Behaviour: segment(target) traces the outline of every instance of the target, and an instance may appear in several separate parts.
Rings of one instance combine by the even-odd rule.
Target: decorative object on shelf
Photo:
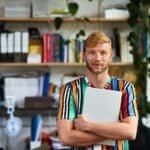
[[[7,113],[9,116],[10,117],[6,120],[6,124],[4,130],[6,134],[7,135],[12,137],[13,136],[17,136],[21,130],[22,128],[22,122],[20,118],[19,117],[15,117],[13,113],[14,113],[15,109],[15,101],[14,97],[10,96],[6,98],[6,101]]]
[[[31,124],[31,137],[30,148],[31,150],[37,148],[41,146],[41,134],[43,122],[42,117],[39,115],[35,115],[32,117]]]
[[[25,18],[29,18],[30,16],[30,3],[27,2],[29,1],[17,0],[10,0],[12,1],[8,0],[5,0],[4,15],[4,17],[12,17]]]
[[[64,17],[69,15],[67,4],[67,1],[65,0],[60,0],[62,1],[58,0],[50,0],[50,16],[52,16],[56,17],[54,16],[59,17]]]
[[[68,14],[71,14],[69,15],[77,19],[78,21],[78,19],[80,20],[82,20],[74,16],[77,14],[77,13],[79,9],[79,6],[77,2],[73,2],[69,0],[66,0],[66,2],[68,10]],[[59,30],[63,22],[63,18],[61,17],[56,17],[54,20],[54,22],[56,30]],[[79,38],[81,36],[85,36],[85,31],[83,29],[79,29],[79,31],[80,32],[76,33],[76,38]],[[86,18],[83,18],[83,21],[89,21],[88,18],[84,17]],[[67,40],[66,45],[68,42]]]
[[[32,0],[32,15],[33,19],[35,17],[48,17],[50,14],[49,10],[50,12],[50,4],[49,0],[41,0],[43,1],[39,0]]]

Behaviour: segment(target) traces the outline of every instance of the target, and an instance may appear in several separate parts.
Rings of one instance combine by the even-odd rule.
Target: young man
[[[72,146],[72,149],[84,150],[88,149],[89,150],[93,150],[97,149],[102,150],[128,150],[129,148],[127,140],[135,140],[136,136],[138,121],[138,116],[136,102],[136,97],[134,87],[130,82],[117,78],[110,76],[108,72],[108,67],[112,59],[112,49],[111,42],[110,38],[101,32],[95,32],[90,34],[86,40],[85,45],[85,50],[84,55],[86,59],[87,69],[86,73],[81,77],[73,81],[63,85],[61,89],[60,95],[60,99],[58,113],[57,124],[59,137],[62,145]],[[104,89],[115,90],[122,91],[122,99],[120,113],[118,120],[119,121],[107,123],[101,122],[98,123],[92,122],[82,115],[82,111],[85,91],[88,86]],[[116,141],[116,143],[114,146],[100,145],[97,143],[107,139],[112,139]]]

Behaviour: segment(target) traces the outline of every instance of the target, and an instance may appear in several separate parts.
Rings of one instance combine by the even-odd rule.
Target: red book
[[[47,33],[44,33],[43,36],[43,59],[42,57],[43,62],[47,62],[47,39],[46,41],[47,37]]]
[[[51,39],[51,35],[52,34],[48,33],[46,35],[46,40],[47,44],[46,42],[47,46],[47,62],[52,62],[52,50]]]

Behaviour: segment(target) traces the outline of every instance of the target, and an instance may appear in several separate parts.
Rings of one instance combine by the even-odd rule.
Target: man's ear
[[[111,53],[109,63],[113,62],[112,61],[112,59],[113,55],[111,51]]]

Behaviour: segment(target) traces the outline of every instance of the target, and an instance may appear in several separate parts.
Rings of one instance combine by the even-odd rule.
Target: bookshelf
[[[123,28],[121,30],[126,28],[127,27],[128,29],[127,20],[128,22],[128,18],[118,19],[102,18],[96,17],[92,17],[88,18],[88,21],[83,18],[65,17],[63,17],[63,24],[67,25],[64,29],[65,31],[68,30],[68,27],[73,25],[74,24],[78,22],[80,25],[80,23],[84,26],[83,24],[86,24],[85,31],[90,29],[86,27],[91,26],[97,23],[96,28],[102,30],[102,32],[106,28],[110,27],[109,30],[114,27],[112,26],[115,25],[115,27]],[[57,31],[54,28],[54,22],[55,18],[53,17],[49,17],[31,18],[18,18],[0,17],[0,22],[2,22],[6,24],[13,24],[13,29],[14,27],[14,25],[18,26],[20,28],[17,30],[21,30],[20,27],[23,26],[28,26],[28,22],[31,26],[32,23],[34,27],[35,23],[38,27],[41,24],[45,24],[51,27],[49,28],[48,26],[48,31],[49,29],[52,33],[54,29],[54,32],[59,33],[61,34],[63,30],[63,28],[61,29],[62,31]],[[12,65],[10,64],[12,63],[3,63],[4,66],[10,66],[16,67],[14,66],[19,67],[20,63],[16,63]],[[57,63],[51,64],[53,63],[48,63],[47,66],[49,66],[49,67],[54,65],[57,66],[61,65],[61,63]],[[23,63],[22,64],[24,68],[25,66],[30,67],[30,65],[25,65],[27,64]],[[45,66],[45,62],[43,66],[43,64],[39,64],[33,66],[39,66],[41,65],[43,67]],[[118,63],[114,64],[115,65],[120,65],[122,62]],[[76,63],[72,64],[72,63],[70,64],[75,66],[77,65]],[[123,65],[125,65],[124,62]],[[94,28],[95,30],[95,25]],[[0,64],[1,66],[1,61]],[[81,65],[80,63],[79,66]],[[16,30],[15,28],[14,30]],[[79,30],[78,28],[77,30]],[[74,32],[76,32],[75,30]],[[122,26],[124,27],[121,27]]]
[[[29,117],[35,115],[35,114],[39,114],[43,116],[47,116],[51,115],[52,116],[56,116],[57,112],[57,109],[52,107],[48,108],[39,108],[41,109],[37,108],[31,108],[33,109],[29,108],[15,108],[14,116],[15,114],[15,116],[19,116],[21,117],[25,116]],[[0,117],[5,117],[9,115],[6,113],[7,111],[5,107],[0,107],[0,113],[1,113]]]
[[[55,78],[62,78],[58,75],[61,74],[67,74],[71,73],[72,74],[77,72],[78,75],[78,73],[80,74],[85,72],[82,72],[86,69],[86,65],[81,63],[65,63],[59,62],[33,63],[19,62],[15,62],[11,63],[11,62],[8,63],[4,62],[0,62],[0,72],[6,71],[4,72],[19,71],[27,71],[25,70],[32,71],[37,71],[46,72],[48,71],[53,74],[57,74]],[[105,23],[110,26],[109,24],[119,24],[118,26],[121,24],[126,26],[127,24],[127,18],[125,19],[110,19],[94,17],[88,18],[89,20],[88,22],[83,19],[85,18],[78,18],[76,19],[72,17],[65,17],[63,18],[64,24],[70,25],[76,23],[76,22],[87,23],[87,27],[88,25],[97,23],[96,24],[100,23],[105,24]],[[7,24],[12,24],[10,23],[16,24],[20,23],[20,26],[25,23],[35,24],[38,23],[38,25],[43,24],[52,24],[53,26],[55,18],[51,17],[43,17],[41,18],[0,18],[0,22],[3,22]],[[112,75],[113,76],[117,76],[122,77],[125,71],[132,70],[133,70],[133,64],[129,62],[112,62],[110,66],[110,71]],[[20,113],[22,111],[21,115],[22,114],[27,114],[27,115],[31,112],[25,108],[20,108],[16,111]],[[31,111],[33,111],[37,112],[38,111],[34,109]],[[50,31],[52,30],[51,28]],[[51,75],[54,76],[56,75]]]
[[[82,72],[86,69],[86,65],[81,63],[76,63],[50,62],[35,63],[17,62],[12,62],[14,63],[8,62],[0,62],[0,72],[7,71],[9,72],[14,71],[12,72],[19,71],[26,71],[50,72],[54,78],[55,82],[57,79],[55,78],[61,78],[60,73],[61,75],[66,74],[73,74],[75,73],[80,74],[85,72]],[[101,24],[104,24],[103,28],[107,28],[110,27],[109,31],[110,29],[111,31],[112,25],[116,24],[115,25],[115,26],[120,27],[120,25],[124,26],[121,28],[126,28],[127,24],[127,18],[123,19],[110,19],[95,17],[91,17],[87,19],[90,21],[87,21],[83,18],[64,17],[63,20],[63,24],[67,25],[67,30],[69,26],[71,26],[77,22],[87,24],[86,26],[89,26],[97,24],[98,27],[100,23]],[[7,18],[2,18],[1,16],[0,21],[6,24],[13,24],[13,26],[19,24],[19,27],[26,27],[30,22],[30,25],[35,25],[45,24],[53,26],[54,24],[55,18],[53,17],[30,18]],[[129,62],[112,62],[110,66],[110,72],[113,76],[117,76],[122,77],[125,71],[132,70],[133,70],[133,64]],[[49,28],[48,31],[52,31],[55,29],[53,28]],[[85,28],[85,30],[89,30],[89,28]],[[61,30],[64,30],[63,26]],[[17,30],[20,31],[20,28]],[[93,30],[92,26],[91,29]]]

